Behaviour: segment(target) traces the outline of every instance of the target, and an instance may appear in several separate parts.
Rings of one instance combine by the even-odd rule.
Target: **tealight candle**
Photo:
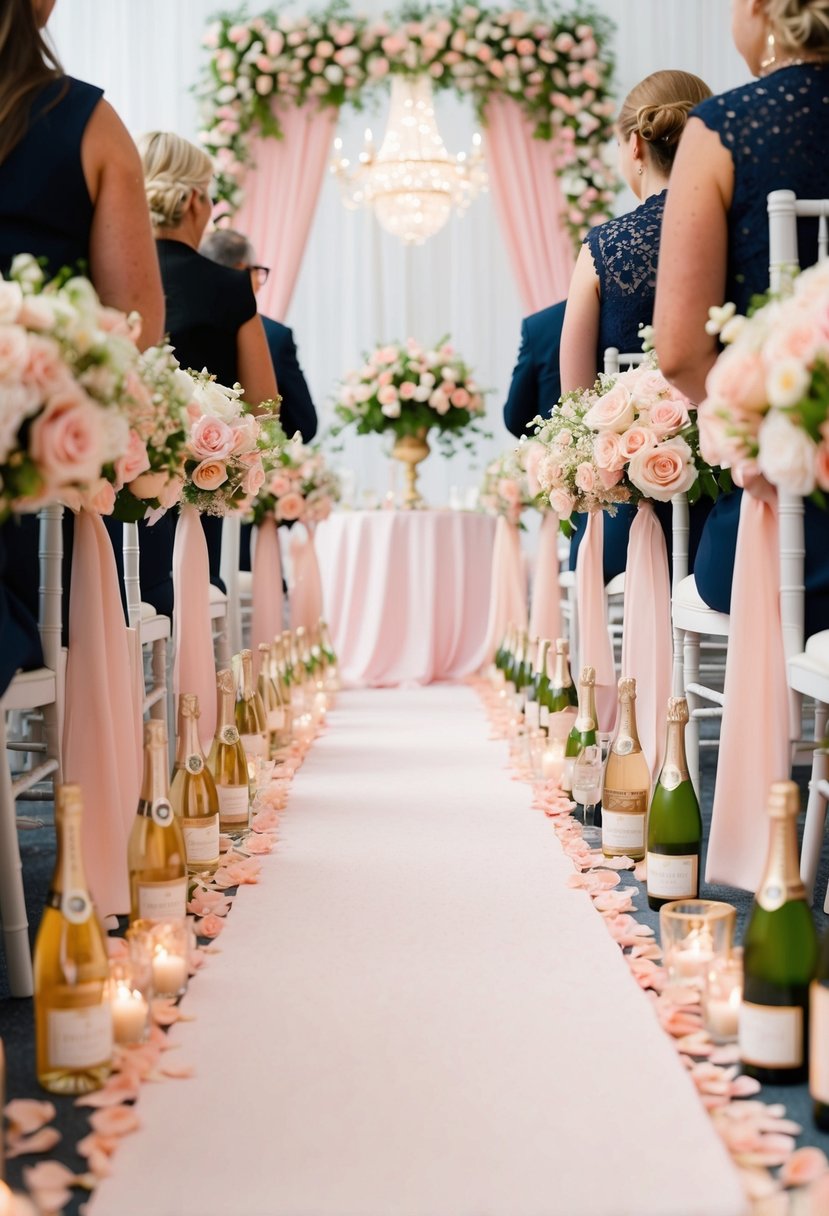
[[[723,902],[698,899],[673,901],[664,904],[660,911],[661,942],[669,979],[675,983],[702,986],[709,968],[730,954],[737,911],[732,906]]]
[[[188,970],[186,959],[180,955],[170,953],[163,945],[158,945],[155,951],[152,964],[153,982],[156,993],[161,996],[178,996],[186,989]]]
[[[147,1001],[139,990],[131,988],[128,984],[120,980],[115,982],[115,987],[111,1000],[115,1042],[123,1044],[140,1042],[145,1035],[149,1008]]]
[[[739,1016],[742,1002],[743,978],[742,951],[734,949],[728,957],[717,961],[708,969],[703,1003],[704,1025],[714,1041],[720,1043],[737,1041]]]
[[[541,764],[542,776],[544,780],[552,780],[560,784],[566,762],[563,745],[560,740],[550,740],[542,755]]]

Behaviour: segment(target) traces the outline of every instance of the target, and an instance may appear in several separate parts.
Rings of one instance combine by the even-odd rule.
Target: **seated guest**
[[[291,329],[283,324],[260,313],[281,395],[280,421],[289,438],[299,431],[305,444],[311,441],[317,430],[317,416],[306,381],[298,360],[296,347]],[[254,251],[248,239],[240,233],[229,229],[217,229],[206,236],[200,245],[200,252],[212,261],[229,268],[249,271],[255,292],[267,282],[268,268],[256,264]]]
[[[562,301],[524,318],[521,327],[521,343],[506,402],[503,409],[504,425],[517,438],[528,435],[527,425],[537,416],[548,417],[561,395],[561,380],[559,366],[560,341],[566,301]]]

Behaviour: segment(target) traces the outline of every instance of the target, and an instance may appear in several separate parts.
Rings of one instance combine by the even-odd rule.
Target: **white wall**
[[[501,411],[518,345],[522,308],[499,232],[490,195],[479,197],[462,220],[451,219],[446,229],[420,248],[406,249],[379,228],[370,215],[344,209],[333,178],[325,183],[287,323],[293,325],[303,366],[323,420],[330,420],[329,398],[337,379],[377,342],[413,335],[428,343],[447,332],[476,371],[480,383],[491,389],[488,423],[496,438],[481,448],[481,458],[502,449],[510,441],[501,421]],[[59,0],[49,28],[67,72],[100,85],[134,135],[151,128],[168,128],[192,138],[198,127],[196,103],[188,88],[196,81],[202,60],[201,31],[218,6],[216,0]],[[595,6],[619,23],[615,46],[619,97],[648,72],[669,67],[695,71],[717,92],[745,80],[748,73],[729,39],[730,0],[599,0]],[[382,453],[386,442],[373,437],[349,438],[339,462],[356,470],[358,490],[382,494],[392,486],[395,471]],[[465,455],[448,464],[436,457],[427,462],[420,480],[432,504],[445,503],[449,487],[476,484],[479,474]],[[443,95],[437,106],[440,127],[450,153],[468,146],[475,124],[470,107]],[[348,154],[358,151],[364,127],[370,122],[378,135],[384,126],[385,98],[379,99],[374,112],[343,112],[339,128]],[[388,7],[386,0],[365,0],[356,7],[376,14]],[[630,194],[619,195],[620,211],[634,204]]]

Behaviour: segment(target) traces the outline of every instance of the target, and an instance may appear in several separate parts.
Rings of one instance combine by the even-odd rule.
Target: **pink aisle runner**
[[[194,981],[183,1008],[197,1020],[171,1029],[180,1060],[195,1065],[194,1079],[143,1086],[137,1111],[143,1127],[125,1141],[89,1206],[89,1216],[520,1216],[739,1216],[745,1211],[737,1176],[676,1053],[590,900],[566,887],[571,868],[545,815],[531,808],[529,788],[509,779],[504,745],[490,740],[483,711],[472,689],[444,685],[424,689],[346,693],[295,782],[275,853],[265,861],[260,885],[241,891],[220,941],[221,952]]]

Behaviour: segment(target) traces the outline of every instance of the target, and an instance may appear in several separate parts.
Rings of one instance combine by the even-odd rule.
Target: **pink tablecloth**
[[[389,686],[461,678],[480,666],[487,625],[494,519],[482,515],[455,511],[358,511],[337,513],[318,527],[316,542],[323,584],[325,608],[344,683],[349,686]]]

